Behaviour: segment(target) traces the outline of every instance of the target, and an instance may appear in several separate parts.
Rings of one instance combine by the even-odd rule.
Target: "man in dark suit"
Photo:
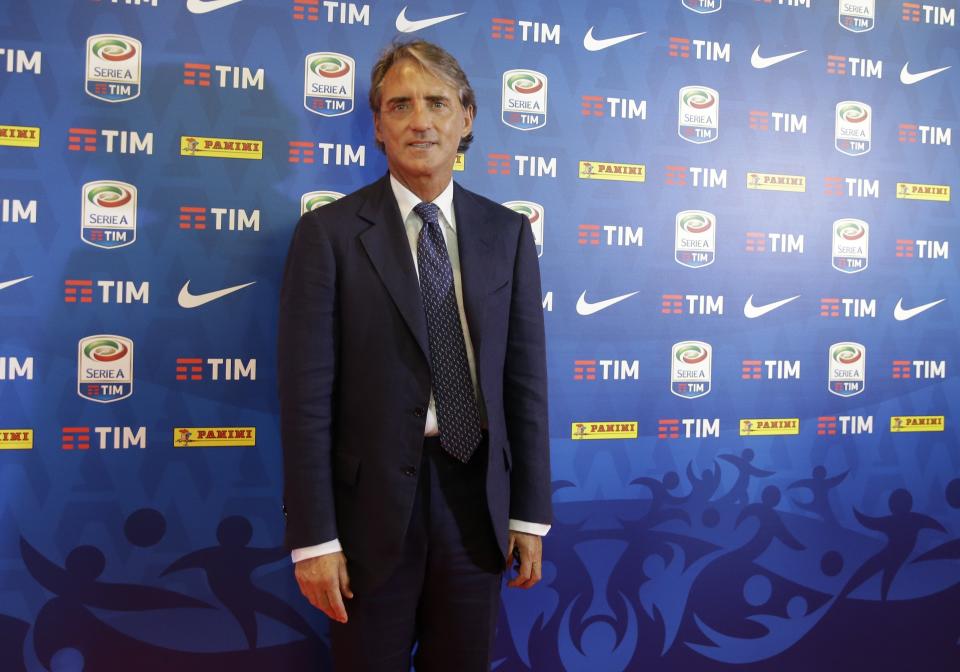
[[[305,596],[332,619],[333,659],[338,670],[408,670],[414,641],[417,670],[487,670],[498,611],[502,571],[517,557],[517,574],[508,585],[527,589],[541,579],[541,544],[551,519],[545,351],[538,259],[527,218],[462,188],[451,180],[455,156],[470,144],[476,104],[470,84],[454,57],[433,44],[416,41],[390,47],[373,68],[370,96],[377,142],[386,155],[390,174],[356,192],[304,215],[298,223],[287,259],[280,306],[279,371],[288,545],[292,550],[296,577]]]

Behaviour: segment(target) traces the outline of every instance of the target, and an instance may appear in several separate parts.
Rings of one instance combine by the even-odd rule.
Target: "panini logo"
[[[646,172],[645,164],[607,163],[603,162],[579,161],[578,177],[582,179],[599,180],[608,180],[634,182],[645,182]]]
[[[86,71],[85,92],[92,97],[111,103],[119,103],[135,99],[140,95],[142,44],[137,40],[128,36],[112,34],[100,34],[88,37],[86,49]]]
[[[537,203],[528,201],[512,201],[501,204],[523,215],[527,216],[531,226],[535,241],[538,257],[542,257],[543,253],[544,229],[544,211],[543,206]]]
[[[101,403],[108,403],[118,401],[132,395],[133,379],[133,340],[114,335],[95,335],[81,339],[78,344],[78,395],[86,399]]]
[[[624,439],[636,439],[638,435],[638,422],[572,422],[571,438],[575,440]]]
[[[0,125],[0,146],[26,147],[31,148],[38,148],[40,144],[40,127],[26,127],[10,125]]]
[[[316,52],[307,55],[305,59],[304,92],[304,107],[309,111],[322,116],[331,117],[349,114],[354,108],[355,61],[350,57],[336,52]]]
[[[865,372],[866,350],[864,346],[858,343],[850,342],[840,342],[830,346],[828,358],[828,390],[833,394],[843,397],[850,397],[861,393],[865,388]]]
[[[945,423],[945,416],[892,416],[890,419],[890,432],[894,433],[917,432],[940,432],[944,431]]]
[[[247,159],[262,160],[262,140],[252,140],[190,136],[181,136],[181,155],[186,156],[216,158]]]
[[[502,122],[508,126],[523,131],[535,130],[546,125],[547,117],[547,96],[548,78],[541,73],[530,70],[509,70],[503,73],[501,116]]]
[[[848,274],[862,271],[867,268],[869,259],[869,226],[867,222],[858,219],[844,218],[835,221],[833,225],[833,243],[832,264],[835,269]]]
[[[343,197],[343,193],[332,191],[319,190],[305,193],[301,196],[301,215],[307,212],[328,204],[333,202]]]
[[[719,138],[719,93],[714,89],[703,86],[688,86],[680,89],[679,94],[678,117],[678,135],[683,139],[689,142],[700,144],[711,142]]]
[[[898,182],[896,194],[898,199],[935,201],[940,202],[950,202],[951,198],[951,187],[947,185],[938,185]]]
[[[453,169],[454,171],[461,172],[465,170],[465,154],[462,152],[458,152],[455,157]]]
[[[870,106],[865,103],[854,101],[842,101],[836,105],[835,130],[835,150],[850,156],[858,156],[868,153],[871,148],[871,141],[872,111]]]
[[[806,177],[796,175],[776,174],[753,172],[747,172],[747,189],[794,192],[801,193],[806,191]]]
[[[761,436],[784,435],[795,435],[799,434],[799,418],[753,418],[751,419],[740,419],[739,424],[740,436]]]
[[[677,213],[676,220],[675,247],[675,262],[693,269],[710,265],[714,262],[716,251],[716,220],[715,215],[709,212],[700,210],[688,210]]]
[[[840,0],[838,10],[838,21],[840,26],[849,31],[856,33],[868,32],[874,28],[876,15],[875,8],[875,0]]]
[[[673,345],[671,355],[671,391],[674,395],[689,399],[705,396],[711,391],[712,348],[708,343],[696,341],[683,341]]]
[[[251,447],[256,445],[256,427],[174,427],[173,432],[173,439],[175,448],[233,447]]]
[[[0,450],[31,450],[33,447],[33,439],[34,433],[32,429],[0,429]]]
[[[85,243],[105,249],[112,249],[132,244],[136,239],[137,199],[137,188],[130,184],[117,181],[102,180],[85,183],[82,189],[81,238]]]

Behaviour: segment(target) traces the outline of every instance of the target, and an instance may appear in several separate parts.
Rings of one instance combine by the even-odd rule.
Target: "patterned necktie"
[[[439,209],[434,203],[420,203],[413,209],[423,222],[417,245],[417,256],[420,286],[427,321],[432,379],[441,444],[445,451],[460,461],[467,463],[481,439],[481,424],[470,373],[462,327],[460,321],[452,270],[448,253],[438,218]]]

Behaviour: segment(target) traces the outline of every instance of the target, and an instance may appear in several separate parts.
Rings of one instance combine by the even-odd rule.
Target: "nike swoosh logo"
[[[904,84],[911,85],[933,76],[949,69],[953,66],[947,66],[917,73],[910,73],[908,69],[909,62],[906,62],[900,72],[900,81]]]
[[[0,283],[0,290],[2,290],[19,283],[29,279],[34,276],[26,276],[17,279],[1,282]]]
[[[765,57],[760,56],[759,51],[759,44],[755,49],[751,56],[751,65],[756,69],[764,69],[772,66],[806,52],[806,50],[780,54],[775,56]]]
[[[396,29],[400,32],[407,33],[411,33],[443,22],[461,16],[467,12],[463,12],[418,20],[410,20],[406,18],[405,12],[408,7],[404,6],[396,19]]]
[[[204,14],[224,8],[242,1],[243,0],[187,0],[186,6],[189,12],[196,14]]]
[[[904,309],[902,306],[902,297],[894,308],[894,316],[897,321],[903,321],[908,320],[925,311],[945,301],[945,299],[938,300],[909,309]]]
[[[623,35],[615,37],[602,39],[598,39],[593,36],[594,27],[592,25],[583,38],[583,47],[589,51],[599,51],[616,45],[642,35],[646,34],[646,32],[641,32]]]
[[[585,297],[586,292],[584,291],[579,298],[576,306],[577,314],[585,316],[594,314],[624,300],[636,295],[640,291],[635,291],[630,293],[604,300],[592,303],[587,301]]]
[[[181,307],[186,308],[195,308],[216,300],[256,283],[251,282],[201,294],[192,294],[189,290],[190,281],[188,280],[181,289],[178,296],[178,302]]]
[[[797,299],[801,295],[798,295],[781,300],[758,306],[753,305],[753,295],[751,294],[748,298],[744,306],[743,313],[746,318],[751,319],[760,317],[772,311]]]

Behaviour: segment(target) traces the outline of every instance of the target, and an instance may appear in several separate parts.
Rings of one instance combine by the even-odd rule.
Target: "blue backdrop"
[[[299,596],[284,549],[275,370],[276,301],[284,256],[297,216],[374,180],[385,171],[367,108],[368,73],[380,49],[397,35],[435,40],[460,59],[478,94],[476,141],[454,174],[465,186],[531,215],[541,257],[549,362],[555,518],[541,584],[527,592],[505,591],[495,656],[498,670],[960,670],[960,453],[953,423],[960,392],[953,370],[958,319],[955,204],[959,63],[956,0],[931,5],[890,0],[663,0],[655,2],[344,2],[305,0],[0,0],[0,659],[3,670],[327,669],[327,623]]]

